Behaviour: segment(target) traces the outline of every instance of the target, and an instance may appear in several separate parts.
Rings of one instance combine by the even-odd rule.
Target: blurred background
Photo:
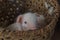
[[[52,38],[52,40],[60,40],[60,18],[59,16],[59,20],[56,25],[55,32]],[[59,5],[60,5],[60,0],[57,0]]]

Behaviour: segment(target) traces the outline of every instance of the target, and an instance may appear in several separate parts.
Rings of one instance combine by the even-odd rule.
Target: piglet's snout
[[[38,29],[36,27],[36,25],[32,24],[28,26],[30,27],[29,28],[32,30]]]
[[[26,26],[22,25],[24,31],[30,30],[34,30],[37,29],[35,25],[33,24],[27,24],[29,25],[24,25]]]
[[[31,24],[28,25],[29,30],[33,30],[37,29],[36,26],[37,25]]]

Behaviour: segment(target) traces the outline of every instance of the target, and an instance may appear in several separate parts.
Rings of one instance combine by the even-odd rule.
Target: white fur
[[[40,19],[41,21],[46,19],[45,18],[43,15],[42,15],[40,15]]]
[[[48,10],[50,15],[54,14],[53,13],[53,7],[52,7]]]
[[[53,13],[53,7],[49,4],[46,2],[45,1],[45,6],[48,10],[49,14],[52,15]],[[47,8],[50,7],[49,9]]]
[[[20,23],[14,23],[8,26],[9,31],[10,30],[13,30],[14,31],[18,30],[22,31],[22,27]]]

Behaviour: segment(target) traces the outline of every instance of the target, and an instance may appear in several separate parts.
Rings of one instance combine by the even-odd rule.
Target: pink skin
[[[22,23],[22,17],[24,16],[20,15],[17,17],[16,23]]]

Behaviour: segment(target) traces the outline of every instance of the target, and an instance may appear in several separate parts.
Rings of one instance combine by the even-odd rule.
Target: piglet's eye
[[[26,20],[24,23],[27,24]]]

